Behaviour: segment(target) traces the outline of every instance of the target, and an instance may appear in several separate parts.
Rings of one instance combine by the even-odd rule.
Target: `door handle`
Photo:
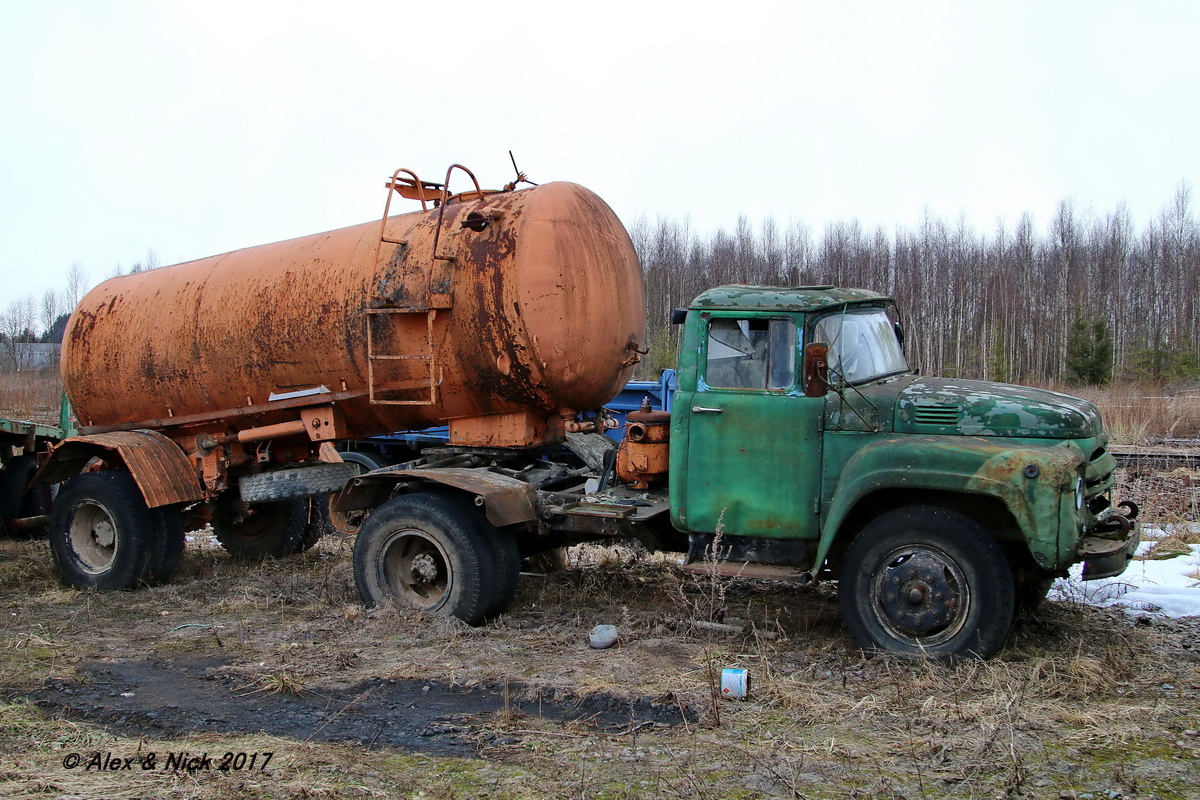
[[[713,413],[718,414],[723,413],[723,409],[710,407],[694,406],[691,409],[693,413]]]

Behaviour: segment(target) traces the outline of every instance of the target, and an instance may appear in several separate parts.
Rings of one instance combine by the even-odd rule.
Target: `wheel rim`
[[[971,596],[968,582],[959,564],[940,549],[928,546],[907,546],[892,550],[879,561],[873,573],[870,586],[871,605],[877,621],[892,637],[915,646],[927,647],[934,646],[951,639],[962,630],[971,609]]]
[[[393,533],[384,545],[381,561],[382,583],[402,605],[428,610],[440,606],[449,592],[453,579],[447,554],[442,545],[422,530],[404,529]]]
[[[97,504],[81,504],[75,508],[71,518],[68,535],[71,547],[79,562],[80,567],[89,574],[98,575],[107,571],[114,562],[119,545],[116,525],[112,517],[104,507]]]

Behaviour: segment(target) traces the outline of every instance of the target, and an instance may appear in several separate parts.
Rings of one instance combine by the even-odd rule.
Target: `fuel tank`
[[[347,434],[356,437],[450,422],[452,443],[488,446],[529,446],[560,439],[565,416],[604,405],[626,382],[645,339],[642,273],[630,238],[615,214],[596,194],[576,184],[562,182],[499,192],[476,191],[440,200],[435,207],[356,226],[111,279],[88,292],[72,316],[64,337],[60,371],[80,424],[96,431],[131,427],[235,433],[240,427],[261,426],[296,416],[280,409],[307,402],[335,404],[344,416]]]

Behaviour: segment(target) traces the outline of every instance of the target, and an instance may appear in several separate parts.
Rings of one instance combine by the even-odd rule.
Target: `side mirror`
[[[684,323],[686,319],[687,309],[683,308],[676,308],[672,310],[670,321],[674,325],[679,325]]]
[[[829,345],[822,343],[811,343],[804,348],[804,370],[803,374],[804,382],[804,394],[809,397],[821,397],[827,393],[829,386],[828,378],[829,374],[828,359]]]
[[[894,330],[898,343],[903,347],[905,340],[905,332],[903,324],[900,322],[894,322]]]

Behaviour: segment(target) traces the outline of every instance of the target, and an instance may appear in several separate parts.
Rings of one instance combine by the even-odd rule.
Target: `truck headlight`
[[[1075,490],[1075,502],[1077,511],[1082,510],[1085,498],[1084,486],[1084,482],[1082,478],[1077,478]]]

